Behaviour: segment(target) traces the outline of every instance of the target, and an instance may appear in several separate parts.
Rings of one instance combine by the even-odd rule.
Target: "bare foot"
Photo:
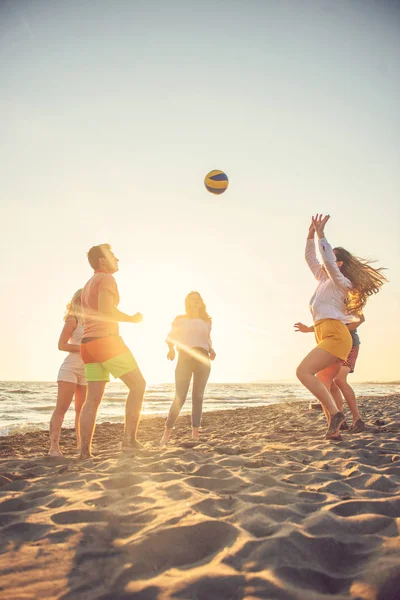
[[[89,452],[83,452],[81,451],[79,458],[79,460],[84,461],[84,460],[88,460],[94,458],[94,456]]]
[[[192,438],[195,440],[199,440],[199,428],[192,427]]]
[[[58,449],[50,449],[48,453],[48,456],[57,457],[63,457],[63,456],[62,452]]]
[[[364,432],[366,429],[365,423],[363,422],[361,418],[359,418],[355,423],[354,422],[350,428],[349,433],[353,434],[358,433]]]
[[[127,449],[143,449],[144,445],[137,440],[135,439],[128,439],[124,438],[122,442],[121,447],[122,450]]]
[[[342,441],[342,438],[340,434],[335,434],[331,433],[328,431],[325,436],[325,439],[328,440],[338,441]]]
[[[166,446],[168,443],[171,436],[171,434],[172,430],[165,429],[164,433],[159,443],[160,446]]]

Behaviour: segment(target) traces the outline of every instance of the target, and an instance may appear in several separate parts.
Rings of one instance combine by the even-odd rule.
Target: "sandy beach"
[[[122,454],[118,449],[123,425],[106,423],[97,427],[94,440],[95,460],[79,463],[72,430],[64,430],[62,438],[63,459],[47,458],[48,434],[44,431],[0,438],[0,595],[3,600],[43,598],[120,600],[134,597],[144,600],[189,599],[219,599],[320,600],[324,599],[395,600],[400,599],[400,395],[360,399],[360,408],[369,430],[359,435],[344,434],[342,443],[324,441],[325,424],[321,413],[300,402],[205,413],[201,442],[195,443],[190,439],[189,416],[181,416],[170,444],[165,450],[157,447],[164,421],[159,416],[142,419],[139,437],[146,449]]]

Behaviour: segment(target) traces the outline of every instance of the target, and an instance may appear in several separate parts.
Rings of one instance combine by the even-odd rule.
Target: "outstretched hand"
[[[143,315],[139,312],[137,313],[135,313],[131,318],[132,323],[138,323],[143,321]]]
[[[325,236],[324,235],[324,229],[326,224],[330,217],[330,215],[326,215],[324,216],[321,214],[316,214],[315,217],[312,217],[312,223],[315,230],[319,239],[320,239]]]
[[[306,333],[313,331],[313,327],[309,327],[304,324],[300,322],[294,324],[295,332],[299,332]]]

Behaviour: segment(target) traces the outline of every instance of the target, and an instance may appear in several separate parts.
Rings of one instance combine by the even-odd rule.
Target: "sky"
[[[211,382],[294,381],[296,365],[314,345],[313,334],[294,333],[294,322],[311,323],[308,305],[316,284],[304,261],[304,246],[311,215],[320,212],[332,215],[325,232],[329,241],[386,267],[390,283],[368,301],[365,311],[366,322],[360,328],[361,348],[354,381],[390,381],[400,379],[398,360],[400,353],[400,168],[400,3],[396,0],[130,0],[3,0],[0,4],[0,120],[1,311],[0,380],[54,381],[64,356],[57,348],[65,305],[92,274],[85,254],[92,245],[109,242],[121,264],[116,278],[121,296],[120,309],[131,314],[142,311],[143,324],[122,324],[121,331],[148,383],[173,382],[175,368],[166,358],[165,338],[173,318],[184,311],[184,298],[192,289],[201,293],[213,318],[213,344],[217,355],[210,378]],[[229,177],[229,188],[223,195],[213,196],[204,189],[203,178],[212,169],[222,169]]]

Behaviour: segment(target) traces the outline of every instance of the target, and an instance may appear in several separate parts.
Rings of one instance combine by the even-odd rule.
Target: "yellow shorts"
[[[341,360],[346,361],[352,347],[352,338],[347,326],[338,320],[332,319],[324,319],[314,323],[314,330],[317,347],[327,351]]]

